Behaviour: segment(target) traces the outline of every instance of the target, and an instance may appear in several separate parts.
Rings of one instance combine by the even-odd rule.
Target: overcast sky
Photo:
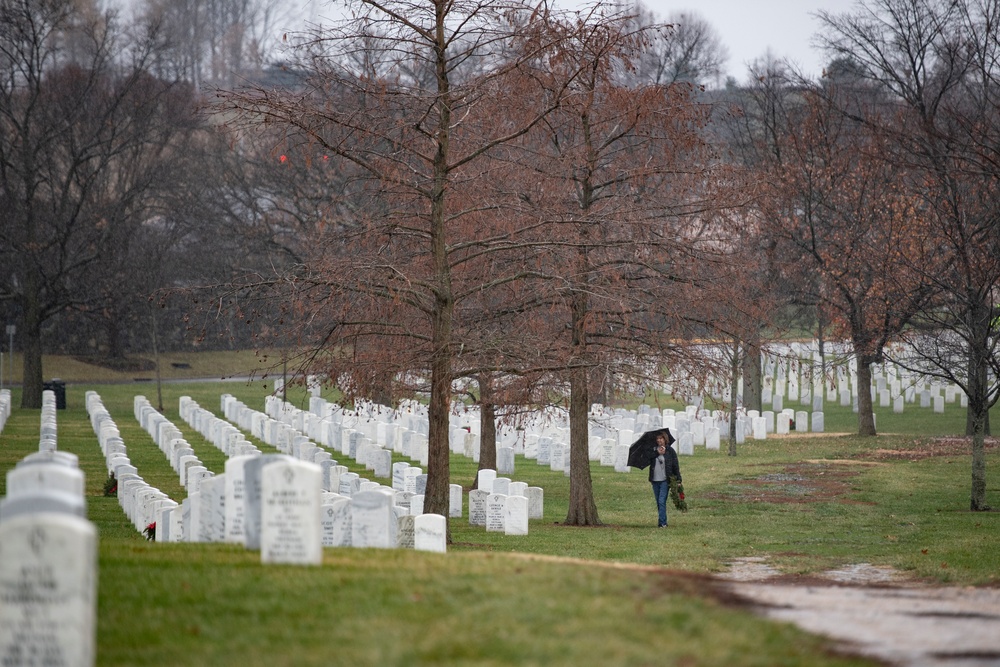
[[[730,57],[726,67],[727,73],[742,82],[746,75],[746,64],[763,56],[769,50],[777,58],[788,58],[802,68],[803,73],[813,78],[819,77],[826,62],[820,52],[811,46],[811,39],[818,29],[818,22],[812,14],[821,9],[834,13],[845,12],[853,8],[854,0],[640,0],[663,21],[674,11],[688,10],[700,14],[718,33],[729,52]],[[305,8],[303,14],[308,16],[317,6],[329,8],[328,0],[298,0],[299,5]],[[555,0],[556,4],[568,9],[587,4],[589,0]]]
[[[825,62],[820,52],[811,47],[811,39],[818,30],[818,23],[812,14],[821,9],[833,13],[845,12],[852,9],[854,0],[643,0],[643,4],[664,20],[674,11],[691,10],[701,15],[717,30],[730,55],[726,70],[739,81],[745,80],[746,63],[762,57],[769,50],[776,58],[788,58],[800,66],[805,74],[816,79],[821,73]]]
[[[818,23],[813,14],[820,9],[833,13],[847,12],[855,6],[853,0],[640,0],[664,22],[673,13],[679,11],[692,11],[702,16],[716,31],[731,55],[726,66],[727,73],[741,82],[746,78],[747,63],[763,57],[769,50],[777,58],[787,58],[798,65],[804,74],[812,78],[819,77],[825,64],[822,54],[811,46],[812,37],[818,30]],[[587,0],[556,0],[556,4],[569,9],[587,4]]]

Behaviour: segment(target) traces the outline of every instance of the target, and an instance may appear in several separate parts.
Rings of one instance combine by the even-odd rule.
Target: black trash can
[[[43,390],[50,390],[54,392],[56,403],[56,408],[61,410],[66,409],[66,383],[58,378],[55,378],[50,381],[43,383]]]

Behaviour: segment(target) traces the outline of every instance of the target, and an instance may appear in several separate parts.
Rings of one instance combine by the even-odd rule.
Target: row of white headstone
[[[97,530],[86,518],[84,478],[75,455],[57,450],[56,401],[54,392],[43,391],[39,451],[23,458],[6,475],[6,497],[0,500],[0,665],[55,665],[69,667],[91,667],[96,658],[97,564]]]
[[[674,447],[681,455],[693,455],[696,447],[702,446],[711,451],[720,449],[722,433],[729,434],[728,413],[717,410],[709,412],[691,404],[681,411],[670,409],[657,410],[647,405],[640,406],[639,410],[611,409],[594,403],[589,414],[588,459],[621,472],[628,472],[627,460],[629,445],[644,432],[669,427],[676,440]],[[521,410],[521,421],[516,429],[502,423],[497,425],[498,461],[503,451],[522,454],[525,458],[568,475],[570,470],[568,413],[550,408],[536,411]],[[742,443],[746,438],[765,439],[768,433],[784,434],[792,431],[823,430],[823,414],[815,412],[810,419],[807,412],[787,409],[776,415],[774,411],[739,413],[736,420],[737,442]],[[475,408],[463,407],[456,411],[460,416],[460,428],[466,429],[469,437],[479,447],[478,414]]]
[[[317,397],[311,399],[309,411],[304,411],[270,396],[265,403],[266,413],[258,413],[230,396],[224,394],[221,407],[228,418],[240,425],[260,432],[264,441],[274,437],[273,446],[295,457],[311,457],[325,466],[329,456],[324,446],[355,460],[380,477],[389,469],[397,506],[411,506],[411,514],[420,515],[426,477],[420,468],[403,461],[392,462],[392,455],[397,452],[408,458],[426,457],[426,439],[427,421],[414,406],[405,405],[398,411],[373,404],[362,404],[353,412]],[[483,488],[470,491],[470,523],[514,535],[527,535],[528,519],[543,517],[543,493],[540,487],[529,487],[524,483],[514,482],[497,496],[518,495],[505,512],[495,511],[497,517],[511,516],[510,520],[486,522],[486,507],[480,499]],[[453,483],[450,487],[449,517],[462,517],[462,486]],[[496,484],[498,491],[505,482],[513,481],[502,476]],[[340,493],[351,495],[347,489],[341,488]],[[317,445],[309,436],[316,437],[321,444]],[[493,491],[492,484],[485,491]]]
[[[824,402],[858,411],[858,396],[861,390],[857,382],[857,360],[850,343],[827,342],[821,356],[819,341],[812,341],[768,344],[761,354],[761,403],[777,414],[785,410],[786,403],[799,402],[813,413],[824,412]],[[902,413],[907,406],[919,404],[919,408],[932,408],[935,413],[944,413],[945,405],[958,401],[964,409],[968,404],[967,397],[959,386],[900,366],[890,361],[871,367],[872,384],[863,391],[869,391],[874,405],[881,408],[891,408],[894,413]],[[665,394],[684,397],[690,403],[701,404],[709,396],[720,402],[730,401],[731,377],[723,376],[708,380],[680,373],[656,387]],[[737,384],[738,411],[743,409],[744,381],[741,377]],[[718,359],[723,350],[719,347],[705,346],[705,353]],[[896,348],[890,356],[899,356],[904,351]],[[802,420],[795,419],[797,427]]]
[[[322,441],[319,445],[299,429],[304,428],[303,413],[289,404],[280,412],[284,422],[250,408],[227,393],[221,397],[221,407],[228,420],[259,434],[259,439],[283,453],[297,459],[317,463],[323,470],[323,490],[349,497],[358,492],[378,488],[382,485],[352,472],[332,458],[331,449],[339,456],[353,459],[373,473],[373,477],[391,479],[396,505],[410,509],[412,515],[420,514],[427,478],[421,467],[402,461],[392,462],[392,451],[365,438],[363,433],[349,429],[346,434],[328,424],[324,425]],[[461,487],[453,484],[449,515],[460,517],[462,513]],[[192,421],[197,422],[198,414],[208,412],[200,409],[192,413]]]
[[[155,523],[162,510],[177,507],[178,503],[169,497],[167,493],[145,481],[136,466],[132,464],[128,451],[117,425],[104,405],[99,394],[89,390],[85,395],[85,405],[109,474],[114,476],[117,487],[116,497],[121,508],[135,530],[144,534]]]
[[[237,402],[229,404],[226,417],[246,420],[250,427],[259,426],[264,435],[284,428],[290,433],[304,433],[363,461],[364,442],[403,452],[406,457],[409,433],[424,435],[430,428],[425,406],[414,402],[404,402],[396,409],[371,403],[358,403],[352,411],[313,395],[307,412],[269,396],[266,402],[267,415],[284,427],[267,427],[262,421],[266,416],[246,416],[246,408]],[[667,425],[675,431],[678,441],[674,448],[687,455],[693,454],[695,444],[719,450],[719,421],[726,417],[719,410],[709,415],[692,406],[677,414],[672,409],[650,412],[647,405],[642,413],[609,412],[595,405],[589,420],[589,459],[623,472],[628,472],[627,457],[631,440],[642,432]],[[568,416],[564,410],[546,408],[537,411],[522,410],[518,428],[513,428],[501,419],[497,426],[497,473],[508,476],[514,472],[516,453],[568,476],[570,471],[570,454]],[[476,409],[456,403],[452,408],[449,438],[451,451],[478,461],[480,448],[479,415]],[[750,432],[745,415],[738,424],[738,438],[742,441],[744,431]],[[477,493],[475,502],[470,491],[470,522],[473,517],[472,502],[479,508],[482,504]],[[475,511],[476,524],[481,524],[481,512]],[[361,454],[354,450],[361,446]]]
[[[528,535],[529,519],[539,519],[543,517],[544,490],[540,487],[529,486],[525,483],[512,481],[508,478],[497,476],[497,470],[483,469],[477,472],[477,488],[469,492],[469,525],[484,526],[487,532],[502,532],[508,535]]]
[[[728,413],[718,410],[709,412],[691,404],[682,411],[668,409],[658,410],[644,404],[638,410],[612,409],[594,403],[589,414],[589,459],[613,468],[619,472],[628,472],[627,458],[630,444],[646,431],[669,427],[676,441],[673,447],[680,455],[693,455],[696,447],[702,446],[711,451],[720,449],[721,434],[729,432]],[[568,475],[570,470],[568,415],[565,411],[549,409],[532,412],[523,410],[519,428],[513,429],[498,423],[497,435],[498,461],[500,452],[521,453],[527,459]],[[786,409],[778,413],[772,411],[737,413],[736,436],[738,444],[749,438],[764,440],[769,433],[784,434],[809,431],[822,432],[824,428],[824,414]],[[463,406],[452,413],[460,415],[459,424],[479,448],[478,413],[476,409]]]
[[[779,412],[783,409],[783,400],[797,401],[804,405],[811,405],[813,411],[823,411],[824,398],[828,402],[857,410],[857,397],[860,389],[857,383],[857,361],[850,346],[827,343],[826,363],[822,363],[817,340],[806,343],[793,343],[786,345],[771,345],[768,352],[762,354],[762,402]],[[873,402],[880,407],[891,407],[895,413],[903,413],[905,405],[919,402],[920,408],[931,408],[938,413],[943,412],[945,404],[960,401],[962,408],[967,407],[967,397],[959,386],[902,367],[888,360],[884,364],[872,366],[872,385],[868,388]],[[728,378],[710,384],[713,388],[710,395],[722,399],[727,398]],[[742,380],[737,390],[742,396]],[[825,366],[827,375],[822,374]]]
[[[135,397],[135,410],[141,424],[184,476],[188,496],[179,508],[163,512],[157,527],[158,540],[221,541],[242,542],[249,548],[260,549],[263,562],[314,564],[321,562],[323,546],[371,546],[389,548],[400,546],[444,552],[446,541],[444,518],[432,514],[413,516],[393,504],[394,495],[382,486],[354,476],[357,482],[350,485],[347,469],[335,471],[352,492],[349,497],[323,489],[323,477],[331,478],[321,465],[286,454],[264,454],[232,432],[234,428],[205,411],[188,397],[182,398],[181,416],[228,456],[224,475],[204,474],[186,451],[187,441],[177,437],[181,432],[163,424],[167,420],[150,406],[144,397]],[[304,454],[306,448],[299,446],[295,453]]]

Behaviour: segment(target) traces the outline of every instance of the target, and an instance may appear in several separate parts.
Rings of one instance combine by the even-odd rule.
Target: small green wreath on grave
[[[145,536],[148,541],[155,541],[156,522],[152,522],[146,527],[143,532]]]
[[[683,483],[677,480],[676,476],[671,476],[669,480],[669,490],[670,496],[675,508],[683,512],[689,511],[685,498]]]
[[[104,484],[103,495],[106,497],[117,497],[117,482],[114,473],[110,473]]]

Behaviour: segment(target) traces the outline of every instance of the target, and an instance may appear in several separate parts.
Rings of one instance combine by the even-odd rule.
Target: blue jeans
[[[655,481],[651,482],[654,496],[656,500],[658,512],[658,526],[666,526],[668,522],[666,509],[667,505],[667,500],[669,492],[669,482],[666,480],[662,481]]]

